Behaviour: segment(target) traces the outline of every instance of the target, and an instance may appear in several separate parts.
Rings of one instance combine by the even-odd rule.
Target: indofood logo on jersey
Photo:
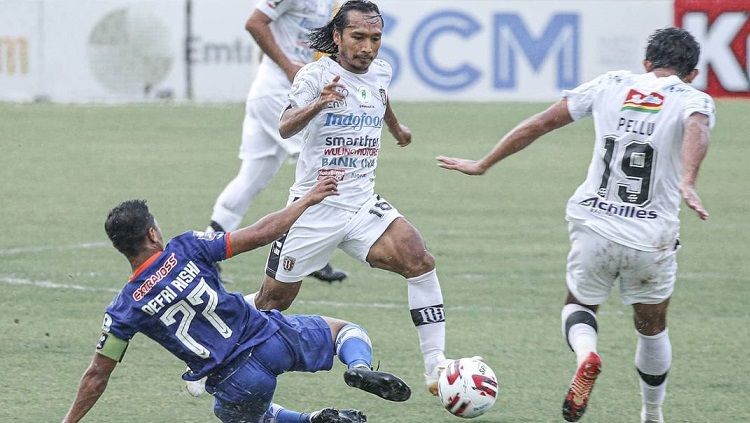
[[[620,111],[630,110],[638,112],[649,113],[653,114],[659,112],[662,108],[664,102],[664,98],[661,94],[653,92],[647,95],[633,89],[631,89],[628,94],[625,101]]]
[[[328,113],[327,112],[324,126],[335,126],[351,128],[358,131],[364,128],[382,128],[383,118],[379,116],[373,116],[363,112],[360,116],[353,113],[346,114]]]
[[[625,218],[646,219],[654,219],[658,217],[658,214],[652,210],[646,210],[640,207],[629,205],[620,205],[607,202],[598,196],[593,196],[577,203],[585,207],[589,207],[592,213],[603,214],[611,216],[620,216]]]

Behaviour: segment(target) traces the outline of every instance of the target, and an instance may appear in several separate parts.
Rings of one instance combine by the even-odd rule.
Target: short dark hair
[[[666,68],[674,70],[680,78],[685,77],[696,68],[700,54],[700,46],[692,35],[684,29],[671,27],[666,27],[655,31],[649,38],[647,46],[645,59],[650,61],[654,68]]]
[[[126,256],[131,257],[137,255],[147,235],[149,229],[156,226],[153,215],[150,213],[145,200],[130,200],[122,203],[111,210],[108,215],[104,227],[106,232],[114,247]]]
[[[308,36],[310,48],[325,53],[334,55],[338,52],[338,48],[333,39],[333,32],[338,31],[343,32],[343,29],[349,24],[348,17],[348,12],[353,10],[365,13],[375,13],[380,19],[382,25],[384,22],[377,5],[371,1],[365,0],[349,0],[341,6],[332,19],[324,26],[312,30]]]

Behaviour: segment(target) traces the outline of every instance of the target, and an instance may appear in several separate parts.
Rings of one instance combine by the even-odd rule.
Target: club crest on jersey
[[[380,88],[379,90],[379,94],[383,105],[387,105],[387,94],[385,89],[384,88]]]
[[[285,256],[283,259],[282,264],[283,268],[287,271],[291,271],[295,265],[296,259],[290,256]]]
[[[658,113],[662,108],[664,101],[664,96],[655,92],[648,94],[644,94],[634,89],[631,89],[628,94],[622,107],[621,111],[629,110],[638,112],[649,113]]]
[[[363,105],[364,104],[370,104],[372,97],[372,95],[367,87],[363,86],[361,86],[357,88],[357,97]]]

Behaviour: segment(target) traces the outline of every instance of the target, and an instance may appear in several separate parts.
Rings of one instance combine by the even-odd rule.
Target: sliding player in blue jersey
[[[189,366],[183,379],[196,380],[206,377],[206,390],[215,396],[214,412],[223,422],[330,423],[366,422],[365,416],[357,410],[325,409],[310,413],[301,413],[285,409],[272,403],[277,376],[287,371],[313,372],[332,369],[334,353],[348,368],[343,377],[347,384],[392,401],[404,401],[410,397],[410,388],[395,375],[371,370],[372,345],[364,329],[346,321],[318,316],[284,316],[277,311],[258,311],[246,301],[241,294],[226,292],[212,264],[270,243],[286,232],[303,211],[330,195],[338,194],[335,178],[328,178],[318,182],[310,193],[277,212],[267,215],[251,226],[229,233],[186,232],[174,238],[165,246],[157,223],[143,200],[127,201],[114,208],[107,217],[105,229],[115,248],[127,257],[134,273],[105,311],[102,335],[91,363],[81,379],[77,395],[63,422],[77,422],[90,410],[104,391],[112,371],[123,356],[130,339],[138,332],[145,334]]]

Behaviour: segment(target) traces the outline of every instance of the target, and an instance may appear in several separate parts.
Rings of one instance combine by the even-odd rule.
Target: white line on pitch
[[[111,244],[104,242],[93,242],[89,243],[85,243],[63,246],[41,246],[23,247],[4,249],[0,249],[0,256],[7,256],[28,253],[36,253],[50,251],[64,251],[78,249],[90,249],[107,247]]]
[[[113,288],[101,288],[70,284],[65,284],[51,281],[37,280],[33,280],[5,275],[0,275],[0,283],[11,285],[16,285],[31,286],[39,288],[53,289],[74,290],[86,292],[100,292],[117,293],[121,290]],[[341,302],[314,300],[297,300],[296,304],[304,305],[321,306],[343,308],[364,308],[395,309],[403,309],[409,306],[404,303],[367,303]],[[498,312],[498,307],[480,306],[476,305],[468,306],[445,306],[449,310],[456,311],[460,310],[483,311],[489,311]]]

